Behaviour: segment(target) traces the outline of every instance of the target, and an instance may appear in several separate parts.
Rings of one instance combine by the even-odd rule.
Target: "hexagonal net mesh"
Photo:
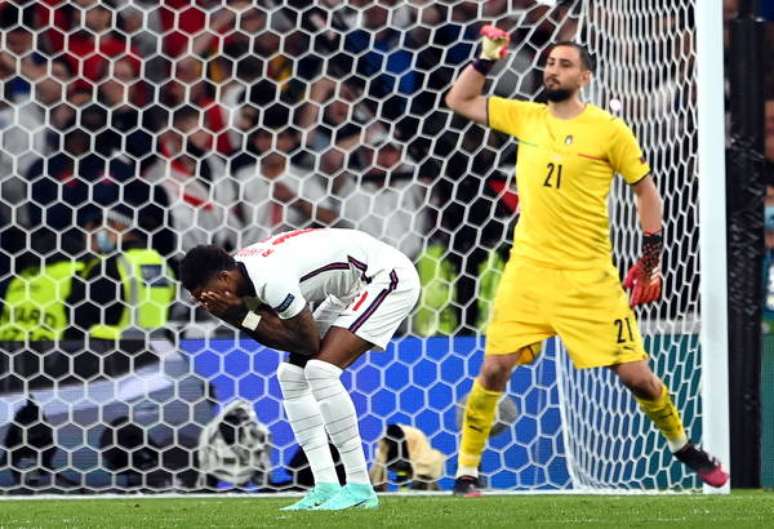
[[[0,4],[4,44],[0,57],[4,98],[0,106],[0,196],[3,374],[0,384],[0,491],[15,492],[217,491],[227,488],[282,492],[310,485],[310,472],[284,417],[274,372],[283,354],[252,343],[201,312],[172,281],[181,255],[197,244],[214,243],[233,251],[283,230],[313,226],[357,227],[399,248],[415,261],[424,285],[420,303],[386,352],[369,352],[346,372],[343,380],[353,395],[370,464],[397,445],[380,442],[393,424],[418,428],[444,463],[412,486],[449,488],[456,464],[458,402],[468,393],[481,362],[483,333],[517,215],[518,197],[512,175],[518,147],[512,140],[451,114],[442,97],[476,52],[479,28],[485,20],[511,32],[511,54],[491,75],[486,92],[532,100],[542,92],[541,66],[550,42],[572,39],[587,43],[600,65],[588,97],[630,122],[647,154],[665,201],[665,298],[640,314],[655,368],[673,390],[692,438],[701,439],[700,368],[696,330],[698,295],[694,33],[692,0],[666,0],[653,7],[629,0],[484,2],[239,0],[11,1]],[[516,370],[500,422],[482,461],[482,474],[493,488],[523,490],[589,488],[692,488],[697,485],[672,460],[655,430],[605,370],[574,371],[558,343],[550,342],[540,363]],[[619,267],[628,267],[638,255],[639,231],[631,193],[618,179],[611,193],[612,237]],[[405,466],[388,462],[382,477],[388,490],[407,484]],[[124,258],[114,257],[111,234],[124,236]],[[154,298],[142,285],[149,283],[165,292]]]

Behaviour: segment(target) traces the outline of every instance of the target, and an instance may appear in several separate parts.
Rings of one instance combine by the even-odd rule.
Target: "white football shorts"
[[[359,288],[344,299],[330,296],[318,306],[314,312],[314,317],[320,330],[321,337],[325,336],[331,325],[347,329],[363,339],[375,345],[379,350],[384,350],[400,325],[408,316],[418,301],[421,289],[419,278],[416,269],[408,258],[401,255],[402,259],[397,259],[394,267],[388,267],[371,278],[370,282],[361,284]]]

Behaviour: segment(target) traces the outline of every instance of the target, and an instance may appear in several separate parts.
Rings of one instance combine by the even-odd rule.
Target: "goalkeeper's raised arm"
[[[467,67],[453,85],[445,99],[449,108],[462,115],[481,124],[487,125],[487,98],[481,94],[487,74],[498,60],[507,55],[509,40],[509,35],[504,31],[490,25],[482,26],[481,32],[482,38],[480,55],[471,65]]]

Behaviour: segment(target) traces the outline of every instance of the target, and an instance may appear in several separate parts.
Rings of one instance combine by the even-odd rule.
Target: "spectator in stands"
[[[78,84],[82,86],[91,86],[105,78],[108,74],[111,60],[125,58],[135,63],[135,71],[139,71],[140,54],[125,34],[117,30],[118,26],[114,17],[114,2],[98,2],[94,0],[78,0],[58,7],[54,10],[40,5],[39,19],[47,24],[52,15],[54,24],[46,32],[41,34],[41,43],[45,51],[51,56],[63,56],[77,76]]]
[[[358,61],[357,73],[363,77],[375,77],[370,86],[369,95],[380,98],[397,93],[407,95],[415,93],[419,87],[419,79],[416,72],[412,67],[413,53],[404,46],[404,36],[400,27],[395,27],[389,24],[390,9],[382,5],[370,5],[363,10],[363,25],[354,29],[346,35],[345,44],[346,50],[353,54],[363,54],[362,60]],[[395,101],[405,105],[405,98],[395,98]]]
[[[229,142],[237,147],[232,169],[237,170],[240,161],[236,161],[248,146],[244,144],[249,134],[258,123],[262,105],[256,103],[253,97],[256,90],[260,91],[258,85],[264,82],[262,75],[262,60],[252,55],[246,55],[235,62],[234,77],[222,86],[220,99],[226,115],[229,116],[228,130]]]
[[[0,341],[53,341],[61,339],[70,325],[71,293],[74,281],[84,264],[73,259],[71,255],[57,250],[44,258],[32,258],[30,254],[22,260],[17,260],[14,275],[0,282]]]
[[[130,156],[135,163],[141,162],[143,170],[152,162],[153,139],[149,132],[141,127],[144,125],[141,111],[144,107],[147,87],[140,82],[135,82],[137,73],[134,69],[134,63],[124,58],[113,63],[113,74],[98,86],[98,101],[108,109],[110,126],[98,135],[95,143],[98,150],[109,157],[117,149]]]
[[[82,233],[79,228],[79,215],[85,214],[89,208],[93,207],[93,198],[89,190],[95,183],[104,181],[116,186],[132,177],[135,169],[125,161],[118,158],[106,159],[92,150],[92,135],[84,128],[74,128],[65,134],[63,150],[46,159],[38,159],[27,172],[26,179],[30,184],[32,202],[27,202],[28,216],[33,236],[31,242],[36,250],[45,254],[53,248],[59,247],[66,238],[75,241],[82,241]],[[86,112],[81,112],[81,118],[88,122],[93,119]]]
[[[341,202],[340,214],[344,222],[379,239],[399,249],[411,259],[415,259],[423,247],[423,242],[429,232],[429,219],[426,209],[429,180],[418,174],[418,168],[404,153],[399,143],[393,140],[383,138],[371,145],[362,147],[358,150],[359,165],[363,168],[359,178],[351,174],[337,182],[336,193]]]
[[[204,78],[203,74],[207,67],[206,62],[192,55],[175,61],[172,74],[173,79],[162,85],[159,91],[162,106],[161,111],[165,113],[171,108],[175,108],[183,104],[189,105],[202,112],[203,126],[215,135],[216,141],[213,145],[221,155],[227,156],[231,154],[237,145],[232,143],[227,128],[231,121],[227,109],[215,99],[217,88],[210,80]]]
[[[167,108],[187,103],[203,111],[203,126],[215,136],[214,148],[222,155],[229,156],[241,145],[241,137],[233,134],[229,127],[235,122],[233,104],[235,95],[231,93],[234,86],[227,82],[234,72],[231,59],[223,56],[237,57],[252,53],[261,53],[260,36],[253,33],[265,23],[265,14],[259,7],[250,7],[250,2],[239,1],[213,11],[206,27],[203,12],[196,5],[184,10],[185,16],[177,19],[169,12],[161,12],[162,27],[185,30],[197,36],[190,38],[175,30],[165,36],[165,48],[173,60],[171,70],[166,74],[173,77],[161,87],[161,97]],[[184,3],[177,0],[167,0],[168,5],[183,7]],[[239,24],[245,33],[234,33],[235,24]],[[276,43],[268,55],[276,54],[278,47]],[[255,44],[252,50],[249,44],[254,40]],[[188,45],[192,48],[188,54]]]
[[[47,129],[48,134],[47,138],[50,148],[50,153],[53,154],[60,151],[63,144],[65,135],[76,123],[77,112],[81,112],[92,102],[93,96],[92,90],[85,86],[78,86],[75,84],[71,84],[66,93],[66,100],[53,106],[50,111],[47,124],[50,126]],[[60,63],[66,64],[65,60]]]
[[[305,227],[312,223],[331,225],[336,222],[337,216],[326,197],[326,189],[318,177],[293,162],[293,153],[298,151],[300,144],[299,131],[292,127],[286,127],[276,133],[263,127],[251,135],[252,147],[258,158],[255,163],[242,167],[235,175],[238,187],[240,205],[246,228],[242,235],[241,246],[252,244],[280,231]]]
[[[123,204],[116,204],[105,210],[101,218],[89,220],[85,226],[90,235],[89,248],[96,256],[87,262],[82,275],[83,281],[74,285],[70,300],[73,307],[73,320],[68,335],[73,338],[86,334],[93,338],[112,340],[134,336],[145,337],[147,332],[162,330],[168,320],[168,310],[175,298],[176,292],[173,278],[163,256],[149,247],[147,230],[143,226],[145,219],[142,208]]]
[[[28,197],[23,177],[37,160],[49,156],[57,142],[54,137],[56,133],[48,126],[47,115],[63,98],[63,84],[69,76],[65,61],[50,61],[51,72],[47,74],[47,63],[39,64],[29,57],[24,59],[29,65],[23,69],[31,84],[31,94],[21,93],[7,105],[0,110],[0,133],[3,137],[0,141],[0,174],[7,178],[2,187],[2,198],[10,207],[19,205]],[[16,222],[28,227],[30,222],[25,208],[19,208],[16,217]]]
[[[3,3],[0,7],[0,24],[4,31],[4,45],[0,53],[0,77],[4,79],[3,98],[10,101],[29,98],[31,94],[31,81],[40,76],[44,72],[35,72],[41,64],[45,62],[45,58],[39,53],[29,53],[35,51],[33,47],[34,39],[32,28],[36,27],[34,21],[34,16],[30,16],[28,10],[22,15],[17,7],[8,3]]]
[[[348,150],[362,141],[361,136],[365,123],[372,117],[367,109],[355,103],[356,93],[354,89],[345,83],[337,82],[328,77],[324,77],[312,83],[309,92],[309,98],[303,106],[299,115],[299,124],[302,128],[310,130],[306,138],[307,147],[315,151],[322,151],[335,145],[342,150]]]
[[[122,1],[118,3],[117,20],[118,30],[128,36],[141,57],[147,57],[156,53],[158,45],[161,40],[160,33],[159,9],[153,9],[159,4],[151,0],[133,0],[128,2]]]
[[[157,149],[160,157],[148,170],[145,175],[150,182],[157,183],[167,194],[171,217],[171,226],[177,232],[180,243],[178,251],[183,252],[200,244],[217,244],[231,248],[237,248],[237,234],[243,230],[243,222],[237,211],[237,195],[235,181],[227,171],[228,167],[224,159],[218,154],[212,151],[213,135],[201,126],[202,112],[189,104],[175,111],[173,118],[173,128],[164,131],[158,136]]]
[[[364,140],[385,136],[390,126],[375,120],[368,106],[358,101],[358,89],[343,82],[337,82],[326,76],[311,84],[309,98],[301,108],[298,120],[299,127],[307,131],[305,147],[317,156],[313,164],[320,173],[335,180],[346,167],[348,158]]]

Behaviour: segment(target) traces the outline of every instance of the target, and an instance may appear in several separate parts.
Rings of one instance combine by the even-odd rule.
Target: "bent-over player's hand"
[[[660,268],[663,245],[663,237],[661,232],[655,233],[646,232],[643,237],[642,257],[630,268],[623,283],[625,288],[630,289],[630,303],[632,307],[657,301],[661,298],[662,280]]]
[[[480,59],[492,61],[496,61],[506,56],[508,52],[508,45],[510,41],[510,35],[505,31],[498,28],[493,25],[486,25],[481,28],[480,33],[482,37]]]
[[[202,292],[199,300],[204,309],[221,319],[230,320],[237,318],[244,312],[246,308],[242,299],[227,291],[207,290]]]

